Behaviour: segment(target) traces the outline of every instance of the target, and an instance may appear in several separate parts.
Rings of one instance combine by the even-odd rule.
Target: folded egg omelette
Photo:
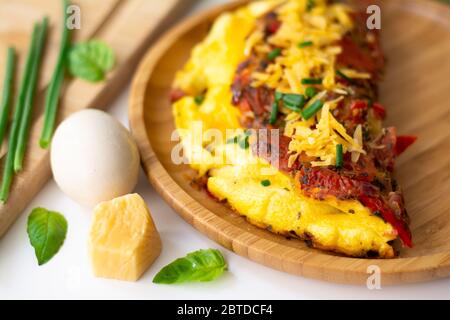
[[[409,136],[397,136],[395,128],[383,128],[382,122],[387,110],[378,102],[377,82],[381,79],[384,61],[377,30],[367,30],[365,22],[367,15],[340,3],[322,0],[267,0],[252,2],[234,11],[220,15],[203,41],[194,47],[187,63],[177,74],[171,95],[173,114],[186,156],[192,168],[205,178],[205,189],[218,200],[225,202],[251,223],[272,232],[305,240],[313,247],[355,257],[369,257],[390,258],[396,255],[391,243],[398,237],[405,246],[412,246],[407,216],[400,188],[392,175],[394,160],[416,138]]]

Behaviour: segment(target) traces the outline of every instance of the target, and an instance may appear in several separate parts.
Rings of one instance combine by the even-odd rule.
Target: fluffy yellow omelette
[[[256,19],[279,3],[279,1],[264,1],[252,3],[234,12],[225,13],[218,17],[206,38],[193,49],[190,59],[176,77],[174,86],[183,90],[187,94],[173,104],[173,115],[182,140],[184,151],[188,156],[192,168],[198,171],[199,175],[207,177],[207,187],[210,193],[220,200],[225,200],[238,213],[246,217],[251,223],[283,235],[296,235],[300,238],[309,240],[314,247],[357,257],[365,257],[371,252],[382,258],[394,257],[394,251],[389,242],[397,237],[391,225],[374,215],[357,200],[340,200],[330,197],[325,200],[317,200],[304,196],[296,191],[293,178],[277,170],[264,160],[254,156],[250,149],[239,148],[236,144],[218,143],[211,143],[211,137],[200,134],[200,139],[193,138],[198,133],[210,129],[218,129],[225,136],[228,129],[242,130],[239,121],[239,110],[231,104],[232,99],[231,84],[238,64],[245,59],[246,39],[254,27]],[[206,92],[203,102],[199,106],[195,101],[195,97],[201,92]],[[270,180],[270,186],[264,186],[261,181]]]

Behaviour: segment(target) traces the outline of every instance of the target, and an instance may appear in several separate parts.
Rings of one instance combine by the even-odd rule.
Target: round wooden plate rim
[[[288,272],[341,283],[361,283],[361,277],[356,281],[351,277],[346,277],[345,272],[365,277],[369,266],[377,265],[388,278],[383,284],[392,284],[404,282],[417,282],[450,276],[450,252],[444,252],[435,254],[384,260],[380,259],[362,259],[330,255],[322,251],[310,252],[297,248],[287,247],[281,244],[262,238],[257,240],[265,241],[272,245],[272,249],[278,247],[297,253],[296,255],[286,255],[285,251],[281,262],[275,263],[248,254],[250,251],[268,255],[267,251],[254,247],[241,239],[247,235],[256,236],[231,224],[215,214],[198,202],[176,183],[160,162],[150,143],[147,133],[144,117],[146,87],[155,67],[166,50],[171,47],[177,39],[199,23],[224,11],[238,7],[249,0],[241,0],[215,7],[183,21],[165,33],[149,51],[142,60],[133,79],[131,92],[129,100],[129,118],[131,130],[139,148],[144,169],[151,183],[168,204],[189,223],[213,240],[233,251],[236,244],[240,244],[247,247],[247,254],[238,252],[238,254],[265,265],[287,271],[279,266],[286,262],[291,262],[298,265],[299,270],[289,270]],[[230,238],[225,231],[215,229],[209,225],[210,221],[202,221],[196,218],[196,210],[202,210],[213,220],[218,219],[241,232],[241,236],[237,238]],[[450,17],[450,9],[444,5],[433,2],[434,10],[438,10],[445,17]],[[304,268],[315,268],[319,272],[304,272]],[[161,177],[170,181],[170,186],[161,183]],[[402,0],[424,4],[425,0]],[[281,257],[271,255],[271,259],[281,259]],[[324,272],[330,272],[333,276],[327,277]],[[327,264],[325,259],[329,259],[332,264]],[[221,232],[219,237],[217,232]]]

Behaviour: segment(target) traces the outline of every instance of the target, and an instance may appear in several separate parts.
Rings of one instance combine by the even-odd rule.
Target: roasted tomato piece
[[[396,141],[395,152],[395,153],[397,156],[401,154],[418,139],[417,138],[416,136],[406,135],[402,135],[404,136],[398,136]]]
[[[373,151],[373,153],[378,162],[381,166],[389,171],[393,171],[394,167],[395,159],[398,156],[417,140],[417,136],[396,136],[396,129],[393,127],[385,128],[383,133],[375,142],[376,147]]]
[[[186,94],[183,90],[179,89],[172,89],[170,92],[170,101],[173,103],[179,100],[185,96]]]
[[[305,195],[318,199],[324,199],[330,195],[334,196],[340,199],[357,199],[365,206],[370,209],[373,214],[379,214],[386,222],[390,223],[397,232],[404,245],[410,247],[412,246],[411,233],[408,227],[407,220],[408,220],[406,212],[404,208],[403,200],[400,193],[396,192],[391,192],[387,199],[381,198],[379,189],[370,183],[365,181],[359,181],[342,175],[338,172],[327,168],[322,168],[316,167],[314,168],[302,168],[299,173],[297,178],[300,184],[301,190]]]
[[[310,168],[302,167],[297,178],[300,183],[302,192],[307,195],[317,199],[325,199],[329,194],[339,199],[353,199],[357,198],[359,194],[364,193],[373,196],[377,195],[379,191],[377,187],[373,186],[370,182],[353,179],[343,175],[338,172],[325,167],[314,167]]]
[[[361,181],[371,182],[377,177],[378,171],[376,167],[372,158],[367,155],[360,155],[357,163],[352,162],[351,159],[344,161],[344,167],[340,172],[345,176],[350,177],[356,180]],[[347,152],[345,156],[349,155]]]
[[[342,48],[342,51],[337,60],[338,64],[344,67],[348,67],[371,73],[375,79],[378,79],[385,65],[385,61],[380,42],[378,30],[367,30],[366,23],[368,16],[366,13],[365,10],[354,12],[352,15],[355,21],[355,29],[350,33],[343,37],[339,44]]]
[[[291,139],[283,135],[279,136],[278,146],[273,145],[271,140],[270,133],[269,133],[266,141],[259,140],[258,143],[252,145],[253,149],[253,153],[264,159],[280,170],[287,173],[299,169],[299,162],[294,163],[290,168],[288,164],[289,158],[288,147]],[[264,142],[266,145],[262,146]]]
[[[273,12],[270,12],[264,17],[263,22],[265,25],[265,31],[266,35],[271,35],[277,32],[281,25],[281,22],[278,18],[277,14]]]
[[[403,208],[402,210],[400,217],[396,215],[394,210],[382,199],[378,197],[370,197],[362,193],[359,197],[359,201],[365,206],[369,208],[373,213],[379,213],[383,218],[386,222],[390,223],[393,227],[398,233],[399,237],[404,245],[408,247],[412,247],[412,238],[411,233],[406,220],[406,213]],[[401,209],[404,206],[401,204]]]
[[[373,103],[372,107],[375,113],[375,114],[378,118],[383,119],[386,117],[386,111],[383,105],[379,103]]]
[[[382,130],[383,132],[380,137],[377,138],[374,143],[376,147],[373,149],[373,153],[379,165],[383,168],[391,172],[393,171],[395,163],[395,150],[397,138],[396,134],[396,130],[393,126]]]
[[[367,102],[362,100],[356,100],[352,102],[350,106],[351,109],[354,110],[366,109],[368,106]]]
[[[337,61],[339,65],[348,66],[352,67],[360,71],[365,71],[371,73],[376,73],[377,69],[373,59],[368,52],[366,52],[349,36],[344,36],[339,44],[342,48],[342,52],[338,56]]]

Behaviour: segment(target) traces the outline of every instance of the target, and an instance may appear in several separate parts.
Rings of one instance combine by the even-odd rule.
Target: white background
[[[197,231],[178,216],[156,193],[142,173],[136,192],[144,197],[150,208],[163,242],[162,254],[138,282],[133,283],[95,278],[92,274],[87,253],[87,240],[91,217],[91,209],[81,207],[61,193],[53,181],[50,181],[0,242],[0,299],[242,299],[412,299],[431,298],[435,299],[450,298],[450,279],[439,280],[432,282],[420,284],[383,287],[379,290],[369,290],[365,287],[333,284],[299,277],[273,270],[236,255],[218,245]],[[152,278],[162,267],[176,258],[201,248],[220,248],[229,264],[229,272],[216,281],[208,283],[175,285],[156,285],[152,283]],[[59,253],[48,263],[39,267],[27,237],[26,228],[26,220],[30,210],[39,206],[58,211],[64,214],[69,224],[68,236]],[[127,88],[109,110],[115,116],[128,126],[127,113],[127,102],[129,91]],[[191,8],[187,14],[191,14],[225,0],[203,0]]]

